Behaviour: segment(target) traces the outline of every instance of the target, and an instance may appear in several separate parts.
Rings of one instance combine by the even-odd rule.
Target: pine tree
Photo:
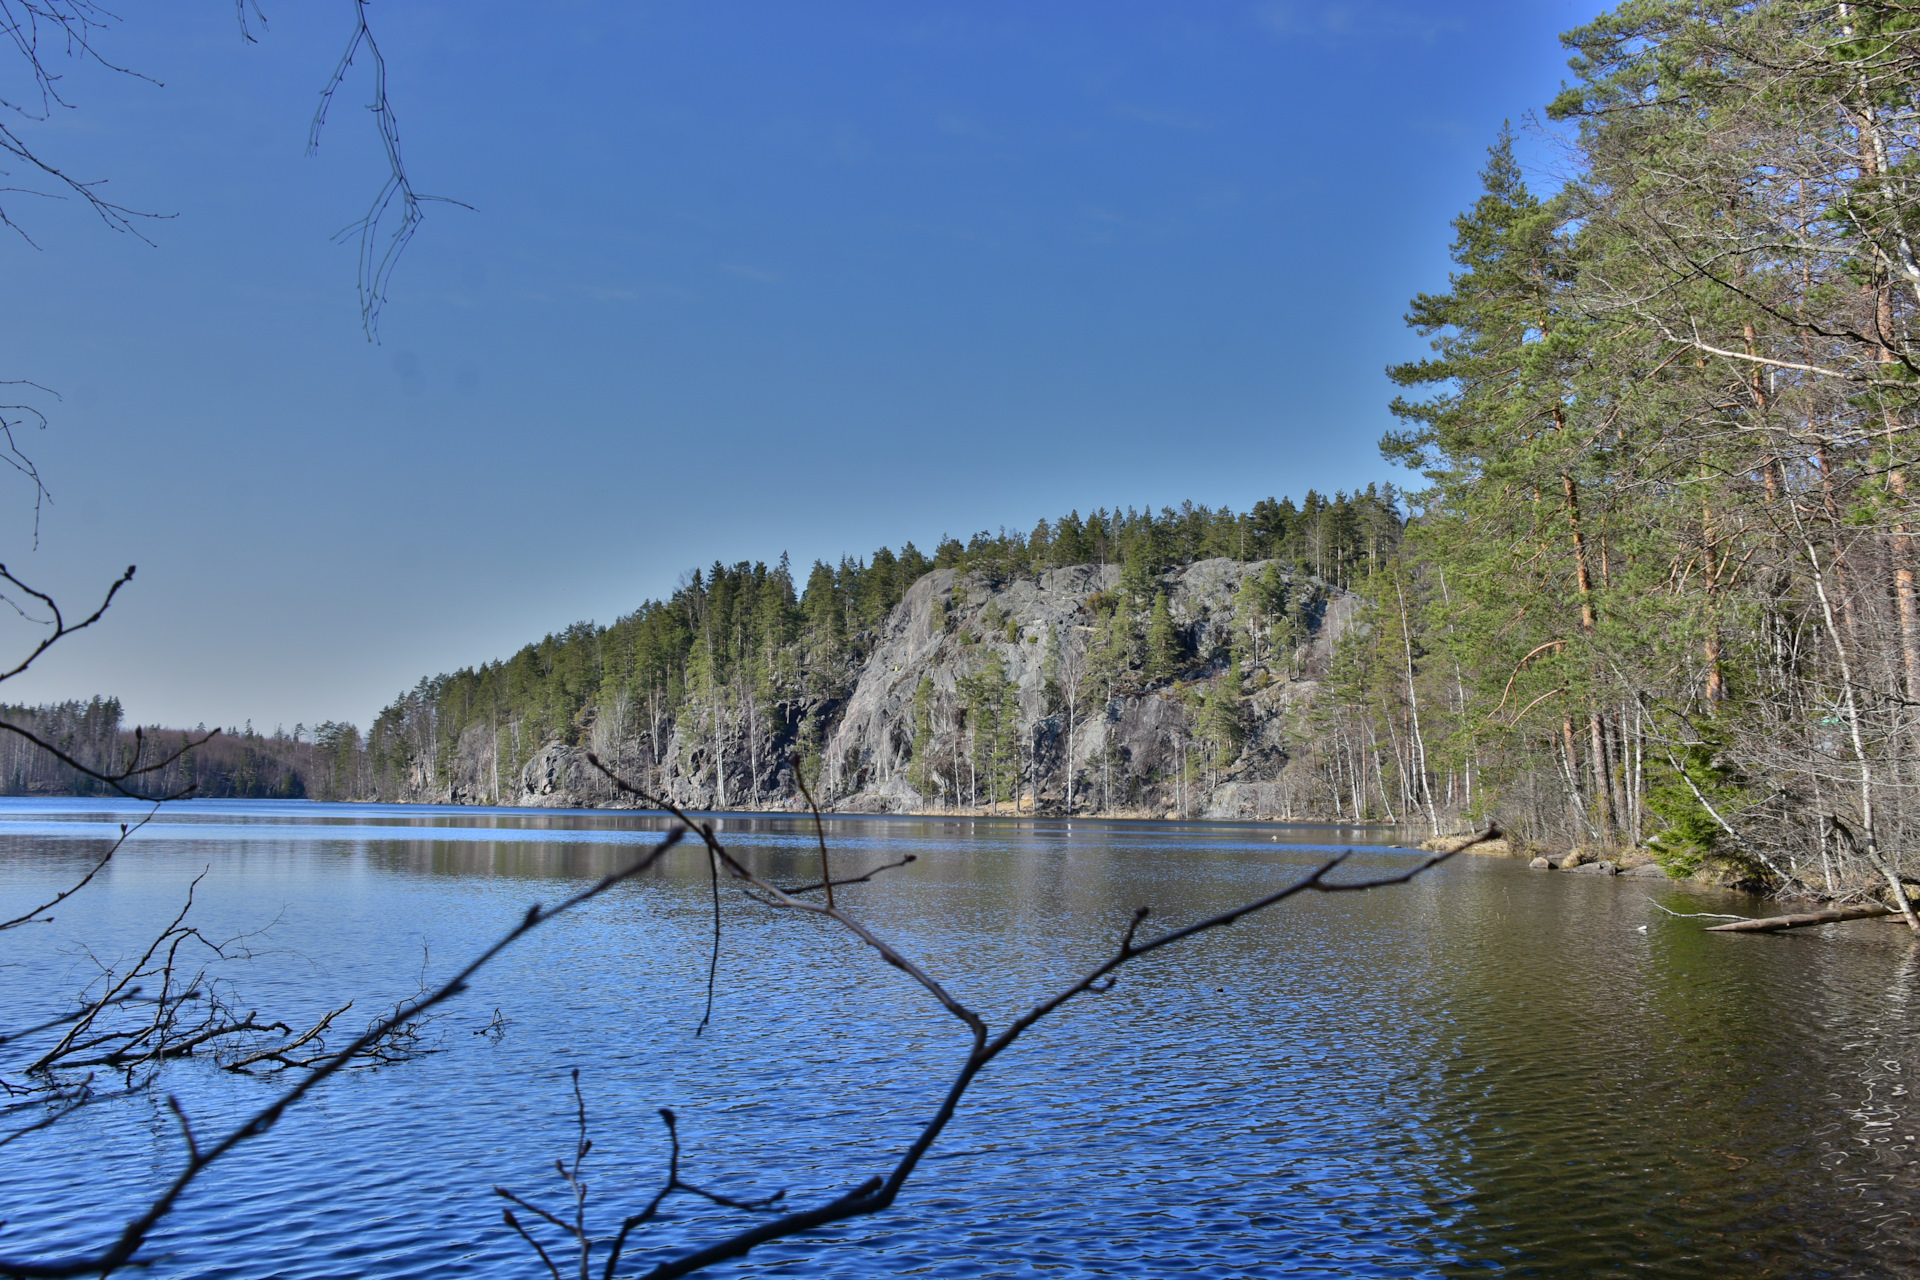
[[[1017,686],[1008,676],[1004,662],[997,651],[990,650],[978,670],[960,679],[958,688],[972,733],[972,761],[978,783],[985,785],[988,808],[995,809],[1003,797],[1016,796],[1019,778]]]
[[[912,705],[912,762],[909,773],[910,784],[924,795],[932,791],[932,703],[934,688],[931,678],[923,676],[916,689]]]
[[[1170,678],[1177,669],[1179,662],[1179,643],[1166,592],[1162,590],[1155,594],[1148,626],[1144,674],[1146,680],[1150,685]]]
[[[1238,758],[1246,738],[1243,679],[1240,664],[1237,656],[1230,661],[1228,672],[1216,681],[1208,694],[1204,710],[1204,732],[1214,751],[1216,766],[1226,765]]]

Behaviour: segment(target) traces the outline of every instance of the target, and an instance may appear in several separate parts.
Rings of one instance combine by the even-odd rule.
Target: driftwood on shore
[[[1708,932],[1770,932],[1844,921],[1885,916],[1895,914],[1894,909],[1883,905],[1872,904],[1764,918],[1747,919],[1708,928]]]

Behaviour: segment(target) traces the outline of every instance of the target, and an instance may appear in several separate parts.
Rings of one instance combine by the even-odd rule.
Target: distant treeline
[[[1336,586],[1369,576],[1398,546],[1403,520],[1392,486],[1370,486],[1361,492],[1262,500],[1245,513],[1187,502],[1158,511],[1102,510],[1039,521],[1029,533],[981,531],[966,542],[943,536],[930,558],[909,541],[898,552],[883,546],[869,557],[814,563],[800,588],[785,555],[774,563],[744,561],[693,572],[667,600],[651,600],[608,626],[582,622],[527,646],[510,658],[422,680],[380,714],[367,740],[371,793],[393,797],[434,790],[465,735],[484,735],[493,795],[510,795],[526,759],[551,741],[589,745],[606,758],[618,758],[622,744],[644,739],[657,760],[675,723],[686,711],[754,735],[775,719],[798,731],[802,752],[815,748],[826,727],[820,708],[850,690],[870,633],[920,577],[937,567],[976,572],[997,580],[1071,565],[1116,563],[1143,602],[1152,600],[1146,583],[1169,567],[1209,558],[1291,561]]]
[[[177,755],[163,768],[135,775],[124,784],[128,792],[153,797],[189,794],[196,798],[278,798],[351,799],[363,793],[367,779],[360,735],[354,725],[332,722],[262,736],[250,726],[210,732],[204,724],[192,730],[125,726],[119,699],[97,697],[39,706],[0,705],[0,721],[20,727],[85,768],[75,769],[19,734],[0,730],[0,794],[119,795],[118,791],[88,775],[85,769],[111,776]]]

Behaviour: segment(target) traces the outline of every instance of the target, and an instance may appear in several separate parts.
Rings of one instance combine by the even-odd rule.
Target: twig
[[[120,836],[79,881],[44,904],[22,915],[0,923],[0,932],[36,922],[38,918],[89,884],[114,856],[131,835],[149,823],[158,811],[159,806],[156,802],[155,808],[131,827],[127,824],[120,824]],[[8,1037],[0,1034],[0,1043],[4,1043]]]
[[[670,1147],[667,1175],[663,1183],[644,1209],[625,1218],[611,1245],[610,1255],[604,1269],[604,1280],[612,1280],[633,1229],[655,1219],[662,1207],[676,1193],[686,1193],[721,1207],[748,1212],[769,1212],[785,1198],[784,1190],[759,1199],[738,1199],[689,1183],[680,1176],[681,1149],[675,1112],[663,1107],[658,1112],[668,1135]],[[586,1189],[581,1175],[585,1159],[593,1144],[588,1140],[585,1104],[579,1081],[579,1069],[571,1071],[576,1104],[577,1141],[573,1168],[556,1159],[555,1168],[575,1198],[575,1221],[567,1221],[505,1187],[496,1185],[494,1193],[560,1230],[574,1241],[582,1280],[589,1275],[593,1241],[586,1228],[584,1212]],[[503,1221],[531,1244],[552,1273],[558,1276],[557,1263],[509,1209],[503,1211]]]
[[[247,1073],[249,1067],[265,1062],[277,1064],[281,1069],[310,1066],[324,1057],[324,1042],[318,1053],[299,1059],[292,1057],[294,1051],[322,1036],[335,1019],[349,1010],[354,1002],[350,1000],[344,1005],[325,1014],[308,1030],[286,1043],[253,1051],[222,1064],[225,1070],[238,1073]]]
[[[1676,912],[1649,898],[1646,903],[1676,918],[1707,918],[1731,920],[1745,920],[1751,917],[1721,913],[1682,913]]]
[[[711,825],[703,824],[700,829],[709,847],[707,862],[710,878],[712,921],[712,936],[703,1015],[695,1031],[696,1038],[702,1034],[709,1024],[714,1006],[718,962],[722,935],[722,928],[717,859],[710,849],[713,843]]]
[[[834,906],[833,883],[828,863],[828,854],[820,810],[805,780],[800,757],[796,754],[789,757],[794,777],[812,813],[816,835],[819,845],[822,871],[820,885],[825,888],[827,904],[830,908]]]
[[[900,868],[917,861],[917,855],[908,854],[895,861],[878,865],[859,876],[834,880],[830,885],[824,881],[818,881],[808,884],[780,890],[785,894],[792,895],[838,886],[867,883],[882,872]]]
[[[335,234],[336,243],[358,236],[358,285],[364,329],[369,341],[377,342],[379,317],[394,270],[424,217],[423,203],[436,202],[472,209],[462,201],[417,193],[406,171],[401,152],[397,117],[389,97],[385,61],[371,30],[367,12],[368,0],[354,0],[355,28],[331,77],[323,88],[309,131],[308,155],[316,153],[331,103],[361,49],[366,50],[373,67],[373,96],[367,107],[374,115],[388,163],[388,175],[364,215]],[[383,243],[380,233],[382,222],[398,202],[400,221]]]
[[[0,1034],[0,1044],[5,1044],[76,1020],[87,1016],[99,1008],[134,1003],[156,1003],[153,999],[143,998],[138,995],[140,988],[135,987],[109,1000],[90,1002],[70,1012],[15,1032]]]
[[[0,563],[0,599],[29,621],[53,628],[23,657],[8,670],[0,671],[0,684],[25,672],[43,654],[65,638],[96,625],[112,605],[120,590],[131,582],[137,569],[131,565],[111,584],[97,609],[80,621],[70,625],[52,595],[26,584]],[[129,780],[164,769],[191,750],[211,740],[219,731],[215,730],[196,740],[183,734],[181,746],[171,754],[153,762],[142,764],[145,748],[144,731],[135,727],[136,754],[126,768],[116,773],[103,772],[84,763],[22,726],[0,719],[0,730],[22,737],[59,762],[129,798],[149,799],[125,785]],[[35,619],[5,588],[9,588],[44,608],[49,617]],[[158,799],[179,799],[196,789],[191,784],[179,792]]]
[[[396,1026],[467,990],[468,981],[511,945],[541,925],[576,908],[650,868],[685,835],[678,828],[626,868],[612,873],[547,910],[533,903],[518,924],[435,989],[370,1026],[368,1030],[212,1144],[189,1154],[186,1164],[148,1207],[124,1226],[116,1240],[106,1248],[48,1261],[0,1258],[0,1275],[33,1280],[108,1274],[132,1263],[156,1225],[172,1211],[182,1194],[208,1168],[248,1140],[270,1131],[284,1113]]]
[[[59,92],[60,74],[51,69],[41,50],[42,26],[69,57],[94,62],[105,69],[157,84],[151,77],[107,60],[93,43],[94,33],[105,29],[118,18],[91,0],[25,0],[0,6],[0,30],[24,60],[39,101],[37,108],[7,98],[0,103],[21,118],[38,123],[48,120],[54,107],[71,107]],[[125,232],[151,244],[139,231],[134,220],[162,216],[135,211],[103,198],[98,191],[102,181],[77,179],[39,156],[13,128],[0,123],[0,148],[86,203],[110,229]],[[13,229],[29,246],[39,247],[9,213],[0,208],[0,224]],[[64,200],[57,192],[9,186],[2,191]]]
[[[1233,923],[1306,892],[1359,892],[1404,883],[1475,846],[1503,836],[1497,824],[1450,851],[1437,853],[1401,873],[1359,881],[1337,882],[1326,879],[1354,853],[1353,849],[1336,854],[1303,877],[1273,893],[1192,924],[1139,941],[1138,930],[1151,913],[1145,906],[1133,912],[1114,954],[1063,989],[1033,1006],[994,1036],[979,1014],[960,1003],[935,979],[859,921],[833,905],[806,901],[779,889],[737,860],[717,839],[709,826],[696,827],[713,857],[736,878],[755,888],[771,908],[803,911],[831,919],[874,948],[886,963],[909,975],[969,1030],[971,1046],[935,1113],[884,1177],[874,1176],[831,1201],[738,1232],[710,1246],[662,1262],[644,1273],[644,1280],[670,1280],[746,1254],[760,1244],[810,1231],[829,1223],[879,1212],[889,1207],[956,1112],[973,1079],[1030,1028],[1080,994],[1111,989],[1117,969],[1143,956]],[[586,759],[618,789],[693,825],[677,805],[626,782],[589,751]],[[633,1220],[635,1225],[652,1217],[662,1199],[658,1198]],[[630,1228],[624,1228],[619,1238],[623,1245]]]

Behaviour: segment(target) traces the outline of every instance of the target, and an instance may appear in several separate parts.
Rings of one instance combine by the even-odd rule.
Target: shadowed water
[[[1635,880],[1533,873],[1512,860],[1461,857],[1403,888],[1300,899],[1127,969],[1111,994],[1075,1001],[992,1067],[892,1212],[764,1248],[711,1274],[999,1276],[1920,1275],[1912,1077],[1920,962],[1903,929],[1872,920],[1772,936],[1713,935],[1653,908],[1764,913],[1766,904]],[[781,1190],[805,1206],[884,1170],[935,1104],[967,1043],[960,1024],[835,927],[726,898],[715,1016],[700,1036],[711,912],[704,856],[685,848],[656,870],[532,934],[484,974],[433,1031],[445,1051],[405,1065],[344,1074],[202,1179],[152,1242],[157,1277],[545,1275],[501,1221],[496,1182],[560,1207],[551,1161],[573,1145],[569,1069],[580,1068],[593,1128],[590,1213],[607,1234],[656,1187],[666,1148],[655,1109],[679,1113],[689,1178],[738,1196]],[[249,1007],[293,1022],[353,996],[356,1024],[457,964],[523,916],[632,859],[663,826],[645,815],[207,802],[171,806],[50,924],[0,934],[0,1032],[59,1011],[102,959],[126,956],[174,915],[197,874],[195,918],[215,937],[254,931],[252,957],[225,969]],[[1107,954],[1135,905],[1177,925],[1278,888],[1357,833],[1305,828],[847,819],[828,823],[838,876],[911,852],[915,863],[841,898],[997,1024]],[[0,1256],[100,1245],[180,1166],[179,1131],[156,1094],[92,1109],[0,1151]],[[62,800],[0,802],[0,919],[71,882],[133,810]],[[724,820],[728,844],[777,877],[816,876],[811,828],[779,817]],[[277,1087],[181,1062],[162,1077],[208,1135]],[[636,1258],[713,1239],[739,1216],[679,1200]],[[1373,846],[1354,858],[1354,874],[1400,871],[1417,855]],[[479,1035],[498,1009],[505,1035]]]

